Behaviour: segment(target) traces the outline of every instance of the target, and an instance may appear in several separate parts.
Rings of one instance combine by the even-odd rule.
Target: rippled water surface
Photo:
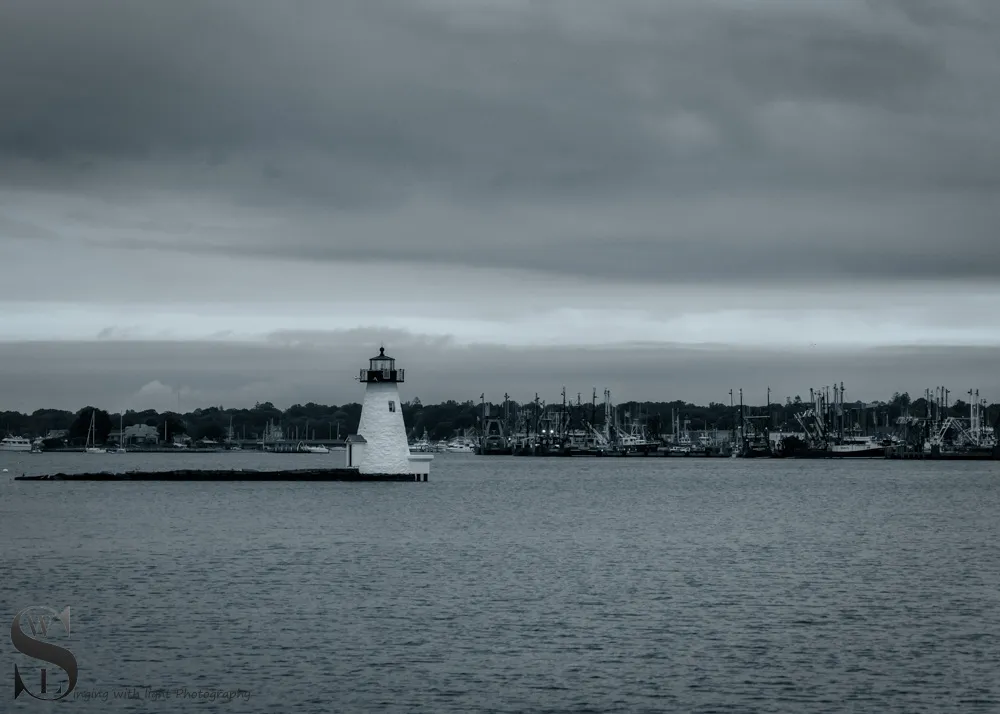
[[[200,701],[196,711],[267,712],[844,712],[1000,712],[1000,463],[809,462],[663,459],[523,459],[438,455],[428,484],[274,483],[13,483],[11,475],[122,465],[280,467],[338,461],[338,455],[244,455],[0,455],[0,612],[7,623],[24,606],[71,607],[71,635],[58,639],[79,661],[80,677],[67,711],[187,711],[196,700],[178,700],[177,692],[244,691],[249,697]],[[0,710],[28,711],[46,706],[24,696],[13,702],[12,661],[37,693],[40,664],[14,651],[5,625],[0,643]],[[133,699],[114,699],[122,687],[136,687]],[[51,665],[50,682],[66,681]]]

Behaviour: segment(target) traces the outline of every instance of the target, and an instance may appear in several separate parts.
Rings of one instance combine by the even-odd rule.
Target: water
[[[338,460],[340,456],[243,454],[89,456],[0,454],[0,568],[0,611],[6,618],[29,605],[71,606],[72,635],[63,641],[80,663],[76,695],[109,696],[109,700],[76,698],[73,711],[170,712],[191,709],[233,712],[788,712],[1000,712],[1000,463],[762,461],[662,459],[526,459],[438,455],[428,484],[284,483],[17,483],[9,475],[112,465],[133,458],[167,468],[228,465],[265,469]],[[0,646],[5,672],[13,659],[37,693],[40,664],[16,652],[5,633]],[[180,688],[191,693],[244,690],[236,699],[178,699]],[[136,699],[113,698],[132,685]],[[66,681],[52,666],[50,681]]]

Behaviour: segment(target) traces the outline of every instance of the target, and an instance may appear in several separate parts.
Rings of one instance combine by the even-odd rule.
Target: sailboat
[[[230,451],[242,451],[241,443],[234,443],[233,417],[230,415],[230,420],[227,438],[227,442]]]
[[[85,446],[85,453],[95,454],[100,453],[107,453],[107,450],[96,446],[96,409],[92,411],[92,417],[88,431],[87,440]]]
[[[119,442],[118,447],[114,451],[108,450],[108,453],[112,453],[121,454],[127,453],[124,443],[123,413],[123,411],[120,415]]]

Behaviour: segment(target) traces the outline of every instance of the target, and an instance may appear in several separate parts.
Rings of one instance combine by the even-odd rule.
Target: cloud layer
[[[447,340],[379,330],[275,335],[265,343],[161,342],[0,343],[2,408],[29,411],[43,407],[78,409],[90,403],[109,409],[189,410],[210,405],[244,407],[268,400],[283,408],[295,403],[314,402],[332,404],[363,401],[363,388],[355,379],[384,338],[387,350],[407,372],[401,389],[403,400],[417,397],[428,403],[450,399],[478,401],[481,393],[498,404],[506,393],[518,401],[530,401],[537,392],[542,400],[555,404],[563,387],[574,401],[578,392],[586,403],[596,387],[599,398],[608,387],[614,400],[728,402],[730,389],[743,389],[747,404],[763,404],[769,386],[774,400],[808,394],[809,388],[845,382],[848,400],[888,400],[894,391],[909,391],[915,398],[926,388],[945,383],[959,398],[968,388],[979,389],[983,397],[994,400],[1000,386],[995,366],[1000,358],[1000,348],[939,347],[801,351],[680,345],[625,345],[592,349],[523,348],[488,345],[459,346]]]
[[[0,338],[2,394],[28,405],[168,399],[178,389],[187,400],[323,399],[324,389],[352,373],[365,335],[416,333],[427,347],[427,394],[458,398],[487,391],[553,391],[571,376],[598,388],[621,370],[617,346],[643,344],[638,362],[669,395],[706,401],[722,384],[787,381],[789,391],[838,376],[872,397],[953,377],[988,386],[982,358],[1000,344],[1000,243],[1000,5],[993,0],[671,0],[552,0],[218,1],[6,0],[0,7]],[[619,387],[628,397],[645,395],[642,379],[630,377]],[[330,402],[353,398],[334,389]]]
[[[1000,222],[1000,143],[995,128],[1000,106],[1000,8],[992,0],[864,2],[737,1],[559,0],[547,3],[445,2],[177,2],[154,4],[15,0],[0,7],[0,91],[6,109],[0,116],[0,229],[6,237],[176,248],[191,252],[233,251],[325,262],[347,259],[533,269],[619,281],[751,281],[996,277],[1000,262],[994,229]]]

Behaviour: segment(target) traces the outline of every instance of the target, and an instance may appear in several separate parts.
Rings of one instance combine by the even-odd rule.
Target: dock
[[[145,481],[200,482],[222,481],[229,482],[268,482],[272,481],[319,482],[427,482],[427,474],[362,474],[355,468],[333,468],[329,469],[309,469],[264,471],[252,470],[210,470],[196,469],[192,470],[107,472],[70,474],[60,473],[45,475],[15,477],[15,481]]]

